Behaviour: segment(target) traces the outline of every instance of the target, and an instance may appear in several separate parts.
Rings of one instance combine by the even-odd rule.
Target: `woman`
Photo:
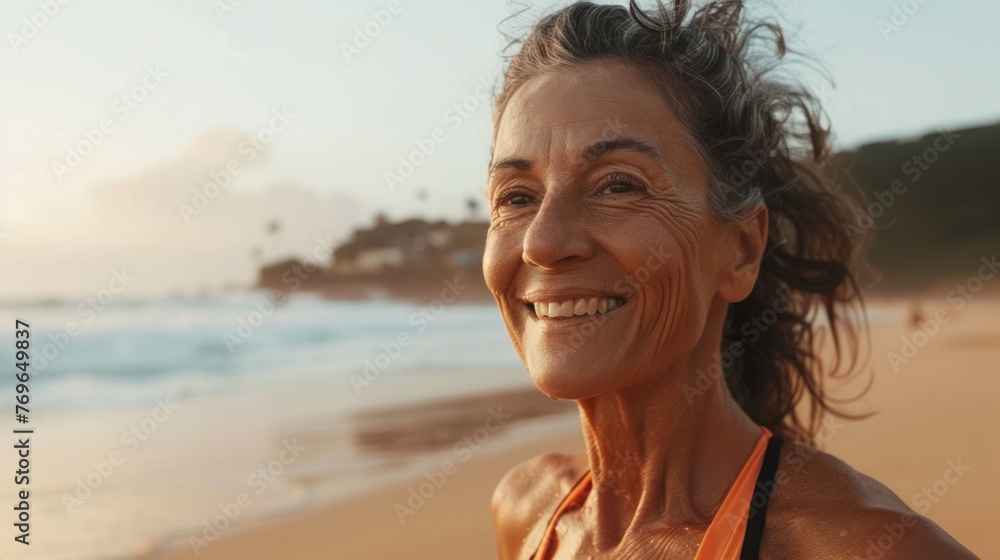
[[[694,11],[682,0],[655,13],[579,2],[539,21],[509,64],[496,102],[494,144],[489,174],[491,219],[483,271],[514,343],[535,384],[550,397],[578,401],[586,447],[582,456],[544,455],[514,468],[497,487],[492,505],[501,559],[600,558],[734,559],[739,558],[972,558],[972,554],[880,484],[812,446],[828,404],[820,380],[843,367],[821,360],[813,312],[823,312],[838,355],[856,356],[855,326],[844,316],[862,307],[855,279],[857,243],[842,226],[853,214],[849,203],[818,169],[829,149],[827,132],[818,122],[815,98],[774,72],[766,53],[782,57],[786,47],[777,26],[746,22],[739,2],[714,2]],[[795,408],[804,394],[811,400],[811,413],[801,420]]]

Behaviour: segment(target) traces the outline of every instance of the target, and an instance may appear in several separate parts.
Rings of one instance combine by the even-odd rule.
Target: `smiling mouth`
[[[570,300],[558,301],[524,302],[527,307],[537,318],[550,320],[571,318],[579,316],[598,315],[609,313],[625,305],[627,298],[612,296],[608,297],[582,298]]]

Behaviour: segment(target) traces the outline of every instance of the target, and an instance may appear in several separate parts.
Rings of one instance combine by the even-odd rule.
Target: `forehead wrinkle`
[[[519,108],[517,105],[511,104],[517,111],[521,115],[529,115],[549,111],[554,109],[558,109],[581,106],[587,106],[597,104],[610,104],[623,106],[638,112],[642,112],[641,108],[637,106],[618,99],[604,99],[598,98],[594,99],[584,100],[567,103],[549,105],[539,108]]]
[[[520,134],[545,130],[554,130],[564,128],[571,125],[593,121],[602,121],[607,119],[603,117],[594,117],[592,118],[583,118],[575,120],[571,120],[552,125],[539,126],[530,128],[524,127],[525,128],[516,129],[511,132],[514,134]]]
[[[525,130],[529,125],[523,121],[538,121],[541,114],[561,109],[580,107],[584,110],[577,111],[577,114],[584,113],[594,113],[593,107],[594,102],[589,101],[548,106],[543,108],[533,109],[522,108],[518,106],[512,106],[503,120],[499,129],[510,128],[516,133]],[[637,106],[619,101],[613,100],[599,100],[600,103],[608,103],[627,110],[613,114],[593,114],[576,120],[560,122],[557,126],[562,126],[573,123],[591,120],[596,121],[605,121],[609,123],[618,123],[624,118],[635,119],[636,125],[644,120],[644,115],[648,112]]]
[[[506,135],[515,136],[542,131],[557,130],[583,123],[594,122],[602,122],[607,123],[602,130],[603,134],[592,136],[593,141],[612,140],[625,137],[645,141],[657,147],[665,158],[674,158],[679,156],[680,147],[663,135],[661,130],[651,129],[647,121],[640,118],[645,112],[632,105],[614,102],[633,111],[632,115],[627,112],[623,114],[592,116],[564,120],[555,124],[538,124],[536,119],[529,119],[537,122],[520,124],[506,123],[501,128]],[[674,122],[662,122],[667,129],[680,132]],[[527,116],[522,113],[513,118],[520,121],[529,120]],[[590,147],[589,142],[580,150]],[[546,109],[537,109],[536,113]],[[658,123],[665,119],[656,119]],[[627,127],[633,130],[623,130]],[[682,138],[687,137],[679,133]],[[566,107],[572,105],[560,105]]]

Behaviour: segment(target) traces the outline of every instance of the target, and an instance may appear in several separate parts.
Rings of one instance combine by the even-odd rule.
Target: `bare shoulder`
[[[501,479],[492,496],[492,507],[494,526],[501,560],[521,558],[523,545],[534,542],[527,537],[534,532],[541,532],[549,517],[572,487],[588,469],[585,455],[567,455],[547,453],[528,460],[514,467]]]
[[[976,557],[930,520],[915,512],[883,484],[853,468],[834,456],[807,446],[789,443],[783,448],[772,499],[767,511],[767,527],[763,538],[761,556],[766,558],[878,558],[883,560],[920,558],[947,559],[972,559]]]

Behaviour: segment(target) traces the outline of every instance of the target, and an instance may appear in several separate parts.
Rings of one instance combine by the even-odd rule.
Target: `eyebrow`
[[[665,160],[658,150],[652,145],[643,141],[631,138],[619,138],[610,140],[602,140],[594,143],[583,151],[583,157],[589,161],[593,161],[608,153],[621,150],[631,151],[651,157],[661,164],[665,164]]]
[[[583,150],[582,155],[587,161],[593,161],[604,155],[616,151],[630,151],[648,156],[654,159],[659,163],[665,166],[665,161],[661,153],[652,145],[646,142],[632,138],[618,138],[614,139],[597,141]],[[515,156],[503,159],[491,165],[489,173],[491,175],[502,169],[514,169],[522,171],[530,171],[533,164],[527,159]]]

